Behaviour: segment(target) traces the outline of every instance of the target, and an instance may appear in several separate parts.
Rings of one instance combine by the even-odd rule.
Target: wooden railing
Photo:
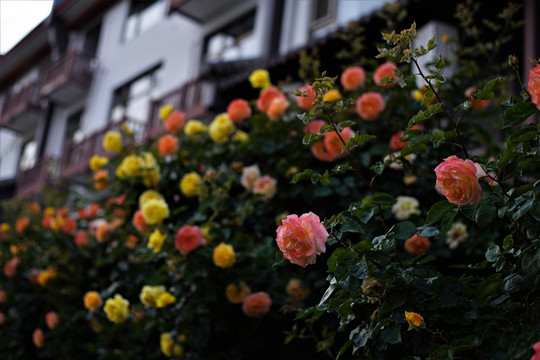
[[[23,196],[36,191],[48,185],[49,176],[49,172],[54,161],[53,157],[43,157],[38,159],[35,165],[30,169],[19,171],[16,181],[16,196]]]
[[[164,131],[162,121],[159,117],[159,110],[164,105],[172,105],[175,110],[184,111],[186,119],[201,117],[208,113],[208,107],[213,100],[214,94],[214,86],[208,82],[199,79],[195,79],[186,83],[179,88],[169,92],[159,99],[152,102],[146,133],[148,138],[152,139],[156,137]]]
[[[76,51],[71,51],[66,53],[56,61],[47,66],[42,73],[39,92],[40,96],[48,96],[57,89],[67,83],[74,83],[87,88],[90,84],[92,77],[91,57]]]
[[[38,87],[37,83],[31,83],[24,87],[23,89],[16,93],[10,94],[6,99],[3,106],[0,121],[0,125],[6,125],[14,118],[22,114],[27,110],[34,111],[40,111],[38,92]]]

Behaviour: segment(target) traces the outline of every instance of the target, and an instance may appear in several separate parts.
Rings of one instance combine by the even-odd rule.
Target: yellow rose
[[[237,130],[233,136],[233,141],[239,142],[243,142],[248,140],[249,139],[249,135],[245,132],[240,130]]]
[[[409,312],[405,311],[405,317],[409,325],[409,330],[423,325],[423,319],[421,315],[417,313]]]
[[[157,308],[162,308],[174,303],[176,300],[176,298],[171,294],[167,292],[164,292],[157,297],[156,304]]]
[[[160,344],[161,350],[164,355],[168,357],[181,357],[184,355],[184,351],[183,347],[179,344],[175,343],[174,339],[171,338],[170,333],[167,332],[160,335]],[[178,338],[178,340],[181,340],[181,334]]]
[[[202,185],[203,180],[200,175],[195,172],[191,172],[184,175],[180,182],[180,188],[182,193],[187,197],[192,197],[197,196]]]
[[[212,140],[217,143],[223,143],[228,140],[229,136],[232,134],[235,129],[235,125],[228,117],[227,113],[223,113],[218,115],[217,115],[210,125],[209,128],[209,135]]]
[[[109,159],[107,157],[97,156],[99,155],[95,155],[90,159],[89,164],[91,169],[95,172],[99,170],[108,163]]]
[[[207,131],[208,127],[200,121],[191,119],[186,122],[184,127],[184,131],[185,135],[190,136],[192,136],[196,138],[200,138],[201,134]]]
[[[107,299],[104,308],[106,314],[108,319],[112,322],[117,323],[122,323],[128,318],[129,314],[128,308],[129,306],[129,300],[124,299],[121,295],[117,294],[112,298]]]
[[[103,149],[110,152],[120,152],[122,149],[122,136],[120,132],[116,131],[108,131],[104,136],[102,142]]]
[[[235,256],[235,252],[233,246],[224,243],[220,243],[215,249],[214,247],[213,258],[214,264],[219,267],[224,268],[232,267],[236,260]]]
[[[159,183],[160,179],[160,172],[159,168],[154,168],[150,170],[147,170],[143,173],[142,178],[143,184],[147,187],[154,187]]]
[[[169,215],[169,209],[167,204],[164,200],[154,199],[150,199],[144,203],[141,209],[144,218],[147,224],[152,225],[161,223],[163,219],[167,218]]]
[[[9,224],[7,223],[2,223],[0,226],[0,232],[5,233],[7,233],[11,228]]]
[[[271,86],[270,77],[269,78],[269,73],[267,70],[261,69],[256,69],[258,70],[253,71],[249,78],[250,83],[253,88],[260,88],[265,89]]]
[[[144,305],[152,307],[156,307],[159,296],[165,293],[165,288],[163,285],[155,286],[150,286],[146,285],[148,286],[143,286],[142,290],[140,294],[140,300]]]
[[[125,174],[126,175],[130,177],[134,177],[139,175],[144,164],[143,159],[139,156],[135,154],[131,154],[122,160],[121,166]]]
[[[158,192],[154,190],[145,190],[139,197],[139,207],[142,208],[142,207],[147,200],[153,199],[164,200],[163,196]]]
[[[159,110],[159,117],[161,120],[165,120],[170,113],[174,110],[173,106],[171,104],[168,104],[161,106]]]
[[[167,236],[166,234],[162,234],[158,229],[155,229],[153,233],[150,235],[148,243],[148,248],[152,248],[154,250],[154,254],[160,251],[163,243]]]
[[[334,102],[340,100],[342,97],[339,91],[335,89],[332,89],[323,95],[323,101],[330,102]]]
[[[48,207],[44,209],[44,216],[53,216],[55,213],[56,212],[54,208],[52,207]]]

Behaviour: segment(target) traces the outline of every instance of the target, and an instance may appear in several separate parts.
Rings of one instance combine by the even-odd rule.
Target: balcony
[[[197,22],[202,23],[206,22],[232,8],[238,7],[238,5],[246,2],[246,0],[223,0],[219,1],[211,0],[171,0],[169,6],[169,14],[175,11]]]
[[[0,119],[0,126],[8,128],[20,133],[25,133],[30,131],[35,128],[41,116],[41,110],[38,95],[38,87],[36,83],[31,83],[18,92],[10,95],[5,100]]]
[[[193,118],[201,118],[210,115],[209,107],[212,105],[215,95],[215,85],[200,79],[196,79],[186,83],[181,87],[166,94],[159,99],[152,102],[149,121],[147,122],[146,136],[151,139],[155,138],[164,131],[162,121],[159,117],[159,109],[164,105],[171,104],[175,110],[184,112],[186,120]]]
[[[16,197],[22,197],[31,194],[45,187],[50,184],[49,172],[54,164],[54,159],[51,157],[41,157],[33,167],[27,170],[19,171],[16,181]]]
[[[82,99],[87,93],[91,83],[93,72],[93,66],[91,57],[75,51],[71,51],[63,55],[62,57],[45,68],[42,74],[39,90],[40,97],[47,97],[53,101],[64,104],[73,102]]]

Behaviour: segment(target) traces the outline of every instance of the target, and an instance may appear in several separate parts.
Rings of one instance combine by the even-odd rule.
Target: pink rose
[[[416,255],[421,254],[429,250],[430,246],[430,242],[428,238],[420,237],[416,234],[410,238],[405,241],[404,245],[404,249],[409,253],[413,255]]]
[[[314,103],[316,99],[316,95],[311,86],[309,85],[305,85],[298,89],[302,92],[306,92],[307,90],[307,95],[305,96],[297,96],[296,99],[298,106],[302,108],[302,109],[309,110],[313,107],[313,103]]]
[[[296,214],[287,216],[287,218],[282,220],[282,225],[277,228],[277,234],[276,241],[285,258],[296,264],[304,267],[308,264],[314,264],[316,260],[316,256],[326,251],[325,242],[329,235],[325,228],[320,221],[319,217],[310,211],[309,213],[301,215],[300,219]]]
[[[277,191],[277,183],[275,179],[269,176],[264,176],[257,179],[254,184],[253,193],[256,194],[260,194],[264,195],[263,200],[267,200],[273,197]]]
[[[537,66],[531,69],[529,75],[528,87],[528,91],[531,96],[531,100],[535,105],[536,103],[537,108],[540,109],[540,65],[537,65]]]
[[[375,71],[373,77],[374,82],[378,86],[390,88],[396,85],[399,78],[392,72],[398,67],[394,63],[390,62],[386,62],[378,67]],[[379,82],[385,77],[397,80],[392,83],[383,84]]]
[[[363,119],[367,121],[373,121],[377,119],[379,115],[385,108],[385,103],[384,99],[380,93],[374,92],[366,92],[360,96],[357,100],[356,105],[356,110],[359,116]]]
[[[289,106],[289,103],[284,95],[280,96],[279,96],[272,99],[266,111],[266,113],[269,119],[273,121],[274,120],[279,117],[283,115]]]
[[[365,80],[365,72],[363,68],[359,67],[351,67],[343,71],[340,81],[344,89],[351,91],[354,91],[364,86]]]
[[[482,199],[483,194],[478,179],[487,175],[479,164],[475,163],[468,159],[463,160],[453,155],[446,159],[434,169],[437,177],[436,184],[436,188],[447,198],[449,202],[458,205],[478,204]]]
[[[304,129],[304,133],[310,133],[317,134],[322,126],[325,125],[326,125],[326,121],[322,120],[313,120],[311,121],[305,125]]]
[[[46,319],[46,323],[49,329],[53,329],[58,325],[59,319],[57,312],[51,311],[47,313],[45,319]]]
[[[228,105],[227,109],[227,113],[231,121],[236,122],[250,117],[252,112],[250,107],[247,101],[243,99],[239,98],[234,100]]]
[[[242,303],[242,310],[246,316],[251,317],[260,317],[268,313],[272,304],[272,301],[269,295],[265,292],[258,292],[253,294],[252,294],[245,297]]]
[[[35,329],[32,335],[33,342],[36,347],[40,348],[44,346],[44,336],[43,332],[40,328],[36,328],[38,329]]]
[[[175,247],[182,255],[186,255],[197,248],[201,246],[206,246],[206,241],[200,228],[195,226],[186,225],[179,229],[177,233],[175,241]]]

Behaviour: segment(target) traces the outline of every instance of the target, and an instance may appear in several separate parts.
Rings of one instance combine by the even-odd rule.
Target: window
[[[101,30],[101,22],[99,22],[87,31],[85,38],[84,45],[84,52],[89,55],[93,57],[96,56],[98,47],[100,34]]]
[[[206,62],[229,61],[243,59],[257,56],[256,52],[257,46],[254,42],[253,32],[255,21],[256,10],[254,9],[232,22],[207,36],[204,41],[203,52],[203,57]]]
[[[138,36],[156,24],[163,18],[165,11],[164,2],[161,0],[131,0],[130,7],[127,19],[124,27],[123,36],[123,40],[126,42]]]
[[[110,117],[110,121],[117,123],[125,120],[135,133],[143,131],[144,125],[148,119],[153,92],[157,86],[160,75],[160,65],[148,71],[131,81],[115,90],[113,97],[113,102]]]
[[[37,142],[34,140],[28,140],[23,146],[19,163],[19,169],[23,171],[30,169],[35,165],[37,158]]]
[[[334,23],[335,22],[336,0],[312,0],[312,8],[311,23],[310,25],[312,33],[318,30]]]
[[[64,145],[72,141],[76,142],[80,142],[84,136],[81,127],[81,119],[84,111],[82,110],[73,114],[68,117],[66,123],[66,127],[64,135]]]

